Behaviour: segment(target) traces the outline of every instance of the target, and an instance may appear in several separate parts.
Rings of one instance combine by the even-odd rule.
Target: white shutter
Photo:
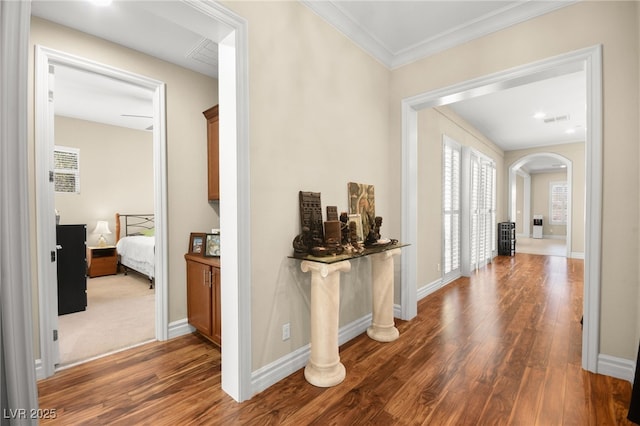
[[[471,186],[469,203],[471,215],[470,232],[470,260],[469,271],[479,268],[490,262],[496,247],[496,240],[495,187],[495,166],[493,161],[476,151],[472,151],[470,161]]]
[[[460,276],[460,175],[461,149],[459,144],[444,135],[443,140],[443,166],[442,170],[443,194],[443,204],[442,208],[443,226],[443,239],[442,243],[443,255],[442,268],[443,278],[443,282],[447,282]]]

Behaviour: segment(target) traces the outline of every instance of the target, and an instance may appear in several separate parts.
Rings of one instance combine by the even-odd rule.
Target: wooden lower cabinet
[[[188,322],[207,338],[217,345],[221,346],[220,290],[220,263],[219,258],[210,258],[197,255],[185,254],[187,269],[187,294]]]

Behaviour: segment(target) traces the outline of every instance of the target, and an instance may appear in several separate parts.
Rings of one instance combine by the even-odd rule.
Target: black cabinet
[[[86,282],[86,273],[87,269],[86,254],[86,225],[56,225],[57,257],[58,312],[61,315],[85,310],[87,305]]]
[[[515,230],[515,222],[503,222],[498,224],[498,254],[511,256],[515,255],[515,247],[516,243]]]

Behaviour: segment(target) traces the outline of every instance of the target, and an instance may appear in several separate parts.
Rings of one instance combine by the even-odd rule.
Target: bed
[[[155,265],[155,259],[154,214],[122,214],[116,213],[115,217],[116,229],[116,248],[118,255],[118,261],[119,265],[123,270],[125,275],[131,270],[144,275],[149,279],[150,285],[150,289],[154,289]]]

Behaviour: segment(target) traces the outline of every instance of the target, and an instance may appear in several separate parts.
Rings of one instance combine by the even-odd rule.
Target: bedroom
[[[183,241],[184,249],[175,249],[176,265],[170,262],[171,273],[184,280],[184,260],[179,252],[187,248],[189,232],[206,230],[218,225],[218,207],[206,201],[206,183],[198,177],[206,172],[206,162],[197,159],[204,159],[206,152],[206,122],[201,112],[217,101],[217,81],[211,78],[93,38],[46,21],[35,18],[32,24],[32,43],[88,58],[123,69],[128,69],[146,76],[158,76],[171,92],[167,97],[168,108],[173,108],[166,120],[173,131],[180,133],[173,138],[180,141],[180,149],[174,152],[161,173],[173,167],[180,169],[188,168],[194,173],[181,176],[173,181],[172,185],[181,195],[172,197],[183,217],[189,216],[189,220],[173,224],[169,230],[170,234],[176,233],[176,241]],[[154,167],[153,160],[152,131],[134,130],[65,117],[57,117],[55,122],[56,132],[56,145],[79,148],[81,176],[80,174],[80,194],[58,194],[54,206],[60,212],[60,224],[83,223],[87,225],[87,246],[95,246],[98,236],[92,234],[98,220],[106,220],[112,233],[105,236],[109,245],[116,245],[115,213],[154,213],[158,201],[154,197]],[[185,297],[183,288],[166,290],[165,303],[180,306]],[[144,292],[149,293],[149,281],[144,277],[140,277]],[[95,58],[90,52],[112,52],[105,57]],[[115,276],[90,278],[89,283],[121,276]],[[122,111],[123,114],[142,115],[139,111]],[[156,294],[163,289],[161,283],[156,283]],[[60,90],[62,81],[56,81],[56,88]],[[60,338],[64,340],[64,331],[60,329]],[[151,337],[156,337],[158,328],[155,323],[155,333]],[[156,303],[156,321],[163,321],[157,315]],[[89,50],[83,51],[83,45]],[[148,128],[148,123],[141,128]]]
[[[82,102],[85,106],[98,96],[84,87],[90,74],[57,65],[56,70],[55,143],[57,153],[66,153],[75,157],[78,165],[76,185],[62,185],[56,172],[55,208],[59,215],[60,232],[64,232],[66,225],[86,224],[87,260],[105,253],[116,254],[108,248],[115,246],[118,240],[115,212],[132,213],[153,213],[154,205],[152,133],[149,128],[152,119],[144,117],[130,118],[131,123],[105,124],[105,117],[96,117],[92,120],[74,117],[69,102]],[[116,263],[116,258],[100,271],[92,271],[98,263],[94,259],[86,279],[87,293],[86,311],[79,306],[60,312],[77,311],[59,315],[60,365],[67,365],[150,340],[155,337],[154,328],[155,314],[154,310],[155,290],[149,288],[149,279],[142,274],[130,273],[125,275],[122,266]],[[106,221],[108,229],[104,236],[107,249],[98,249],[100,234],[95,232],[99,221]],[[151,98],[142,100],[136,111],[138,115],[151,115]],[[116,99],[123,96],[117,87],[125,83],[114,82],[116,86],[110,91]],[[74,296],[59,293],[59,300]],[[64,246],[58,256],[64,256]],[[83,93],[79,99],[76,92]]]

